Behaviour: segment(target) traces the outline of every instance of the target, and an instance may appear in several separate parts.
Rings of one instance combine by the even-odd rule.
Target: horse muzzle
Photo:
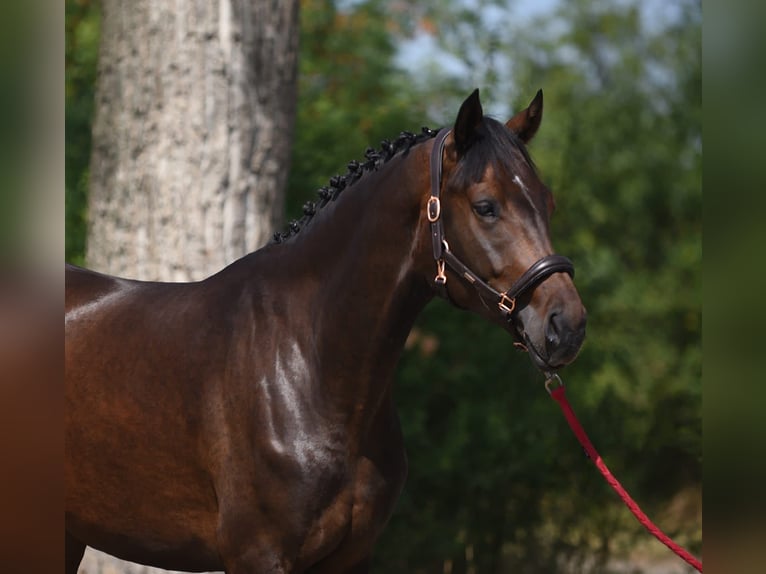
[[[586,329],[587,313],[583,305],[579,304],[564,308],[556,308],[548,312],[542,321],[530,307],[520,310],[517,316],[517,327],[518,334],[536,367],[545,372],[553,372],[571,363],[577,356],[585,338]]]

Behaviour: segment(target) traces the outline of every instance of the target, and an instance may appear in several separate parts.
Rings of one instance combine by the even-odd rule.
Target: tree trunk
[[[99,73],[90,175],[90,193],[87,265],[101,271],[143,279],[182,281],[203,278],[266,242],[282,218],[296,95],[298,0],[271,2],[263,0],[134,0],[130,2],[103,0]]]

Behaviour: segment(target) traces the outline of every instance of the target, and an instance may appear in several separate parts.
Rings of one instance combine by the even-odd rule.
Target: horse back
[[[68,312],[73,309],[96,299],[118,288],[120,280],[114,277],[69,264],[67,264],[65,270],[65,311]]]

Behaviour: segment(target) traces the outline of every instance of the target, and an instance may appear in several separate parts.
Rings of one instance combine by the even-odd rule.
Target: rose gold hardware
[[[439,259],[436,263],[437,263],[437,274],[434,280],[436,284],[443,286],[447,283],[447,278],[445,272],[445,263],[443,259]]]
[[[428,201],[427,210],[427,217],[430,223],[435,223],[440,217],[441,210],[440,201],[438,197],[431,196]]]
[[[498,304],[499,309],[507,314],[511,314],[515,308],[515,298],[511,299],[504,292],[500,296],[500,300]]]

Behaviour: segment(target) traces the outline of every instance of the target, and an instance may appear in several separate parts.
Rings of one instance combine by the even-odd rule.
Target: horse
[[[186,283],[142,282],[67,266],[65,307],[66,441],[65,485],[66,573],[75,574],[87,545],[126,560],[173,570],[243,573],[368,573],[372,552],[406,480],[407,461],[392,389],[396,365],[417,315],[432,298],[444,297],[455,307],[473,312],[504,328],[540,370],[550,374],[574,360],[585,336],[586,312],[574,284],[572,262],[552,251],[548,226],[554,206],[552,193],[540,180],[525,147],[541,126],[543,93],[505,123],[484,115],[477,89],[461,105],[452,128],[402,134],[376,151],[368,147],[364,162],[351,162],[347,175],[334,177],[304,209],[305,215],[266,245],[201,281]]]

